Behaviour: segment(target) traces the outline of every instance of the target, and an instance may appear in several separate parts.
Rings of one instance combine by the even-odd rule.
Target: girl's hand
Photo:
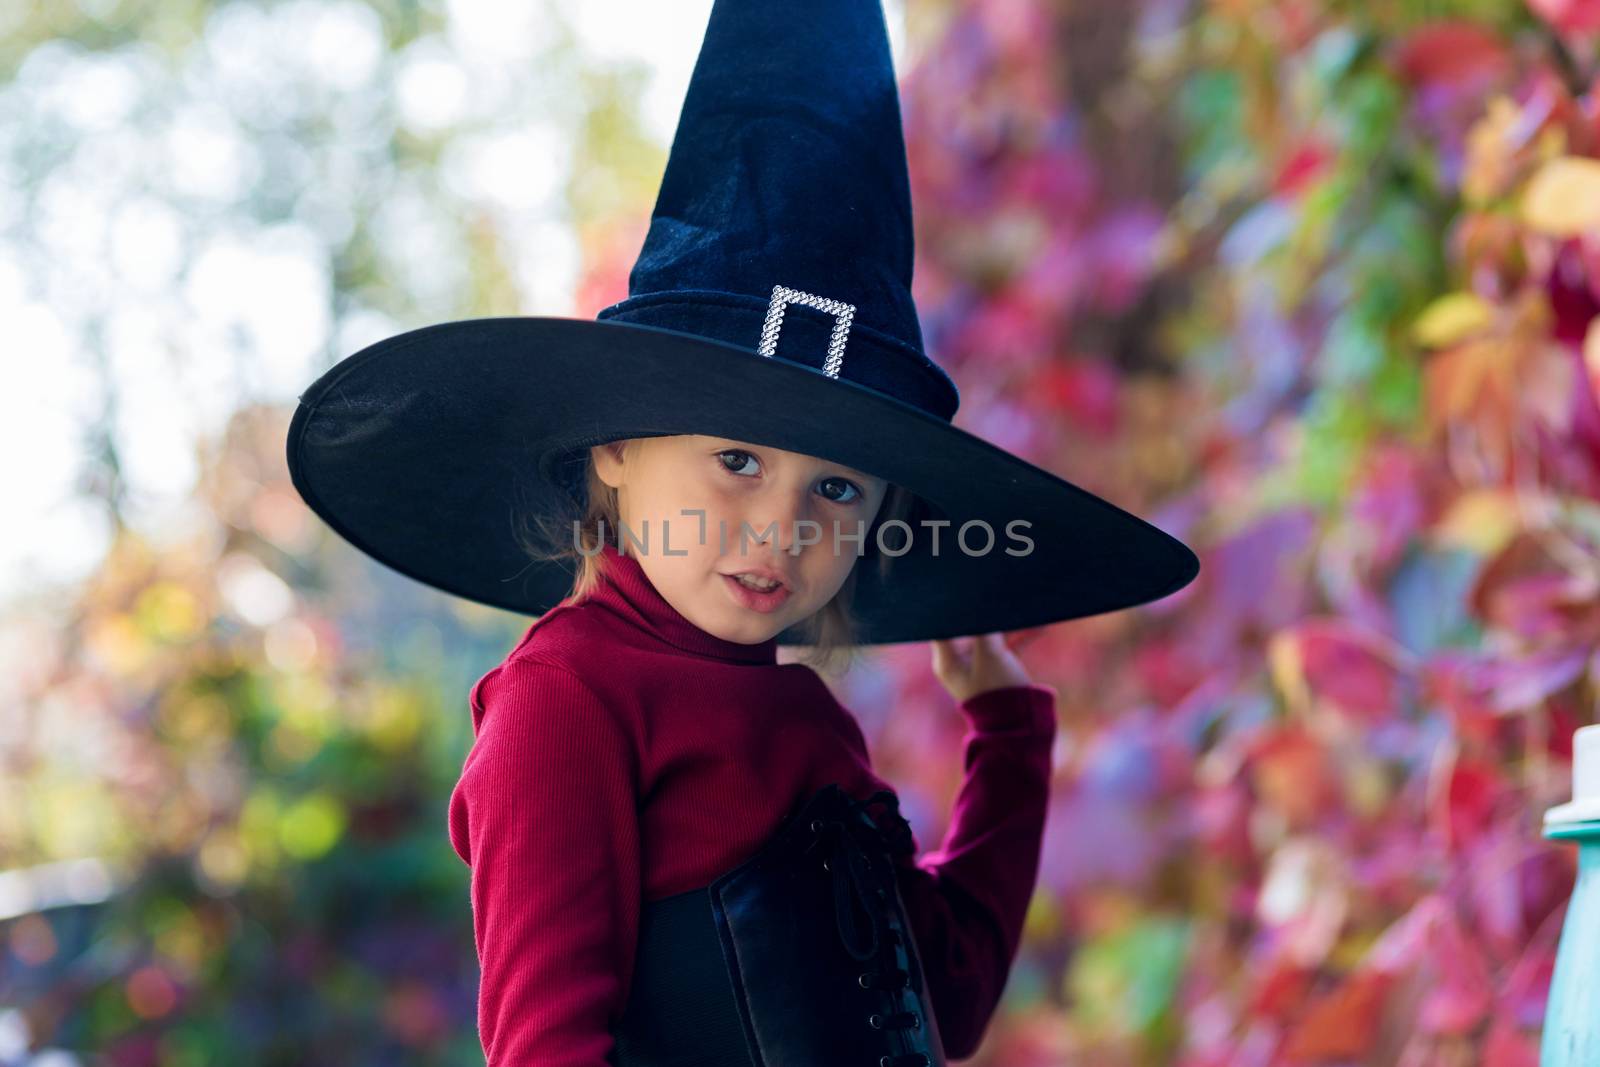
[[[1041,631],[1042,627],[1003,635],[995,632],[969,637],[932,640],[932,666],[936,677],[958,703],[993,689],[1031,684],[1032,680],[1015,653]]]

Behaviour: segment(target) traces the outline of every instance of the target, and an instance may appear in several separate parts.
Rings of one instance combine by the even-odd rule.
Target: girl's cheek
[[[738,514],[734,499],[725,490],[709,489],[699,493],[691,500],[686,500],[682,506],[689,509],[699,509],[705,512],[704,519],[710,525],[721,519],[736,523]]]

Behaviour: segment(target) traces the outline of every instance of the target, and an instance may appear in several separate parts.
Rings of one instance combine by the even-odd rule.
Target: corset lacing
[[[878,957],[884,943],[904,944],[899,930],[887,921],[882,905],[889,899],[889,889],[878,883],[878,872],[859,839],[838,819],[814,819],[809,827],[816,836],[806,852],[822,844],[824,851],[823,865],[832,875],[836,925],[840,939],[853,959],[864,962]],[[915,847],[910,825],[898,812],[898,797],[890,790],[879,790],[862,802],[862,809],[878,803],[888,804],[887,830],[863,810],[857,813],[862,829],[874,835],[890,856],[910,855]],[[910,975],[903,967],[867,969],[857,977],[862,988],[888,990],[899,1003],[898,990],[907,987]],[[915,1011],[874,1012],[866,1022],[874,1030],[920,1029],[923,1021]],[[931,1061],[922,1053],[880,1056],[877,1067],[926,1067]],[[858,911],[869,918],[864,932],[858,919]]]

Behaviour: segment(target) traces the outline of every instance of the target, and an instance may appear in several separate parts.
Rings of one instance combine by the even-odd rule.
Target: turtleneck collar
[[[727,661],[763,665],[776,664],[777,637],[754,644],[745,644],[721,638],[698,627],[671,605],[650,582],[636,554],[625,554],[609,543],[601,547],[601,579],[591,596],[661,640],[683,652]]]

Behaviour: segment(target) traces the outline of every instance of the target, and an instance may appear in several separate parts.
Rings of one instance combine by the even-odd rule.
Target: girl
[[[707,921],[706,885],[759,851],[795,804],[833,782],[854,798],[890,788],[873,773],[862,731],[810,666],[777,663],[775,636],[791,624],[837,610],[858,558],[816,546],[791,554],[800,523],[873,520],[892,489],[883,479],[815,457],[707,435],[676,435],[611,443],[591,449],[589,509],[581,526],[579,591],[539,619],[505,661],[478,681],[471,694],[476,740],[450,802],[450,832],[457,851],[473,868],[472,899],[482,972],[478,1021],[489,1064],[601,1064],[625,1007],[632,1013],[617,1036],[628,1063],[658,1063],[693,1053],[695,1063],[743,1063],[744,1036],[731,1001],[715,939],[661,934],[659,910],[696,904]],[[1032,890],[1048,793],[1054,690],[1032,683],[1011,651],[990,633],[967,655],[947,641],[935,642],[934,668],[968,720],[966,778],[939,861],[920,868],[903,855],[899,888],[937,1016],[899,997],[857,987],[835,1014],[806,1013],[787,989],[783,1016],[808,1029],[804,1055],[769,1038],[760,1043],[768,1063],[871,1063],[905,1045],[907,1064],[937,1062],[935,1034],[950,1056],[970,1055],[1002,990]],[[641,908],[659,907],[646,980],[634,988]],[[731,532],[726,553],[715,530],[781,530],[741,555]],[[811,897],[830,947],[838,918],[825,883]],[[825,999],[850,990],[863,968],[850,961],[842,982],[813,975]],[[774,953],[744,966],[788,976],[804,959]],[[734,576],[760,572],[780,583],[771,593],[751,589]],[[709,967],[692,983],[684,975],[689,957]],[[671,1006],[657,1003],[671,989],[684,995]],[[709,536],[696,537],[702,511]]]
[[[450,840],[469,868],[481,976],[477,1019],[489,1066],[924,1067],[973,1052],[1003,990],[1033,886],[1048,795],[1055,690],[1031,681],[999,633],[1140,604],[1183,588],[1200,569],[1188,546],[1137,517],[954,426],[957,387],[925,351],[911,291],[912,229],[906,158],[886,28],[877,0],[815,0],[801,8],[758,0],[715,0],[628,297],[589,320],[520,316],[437,324],[379,342],[331,367],[302,397],[287,439],[290,477],[311,508],[351,543],[401,573],[465,598],[537,617],[514,649],[470,690],[475,738],[448,806]],[[933,640],[933,668],[967,720],[963,781],[942,847],[922,858],[890,786],[873,774],[861,730],[808,663],[777,663],[777,645],[811,646],[819,662],[850,646]]]

